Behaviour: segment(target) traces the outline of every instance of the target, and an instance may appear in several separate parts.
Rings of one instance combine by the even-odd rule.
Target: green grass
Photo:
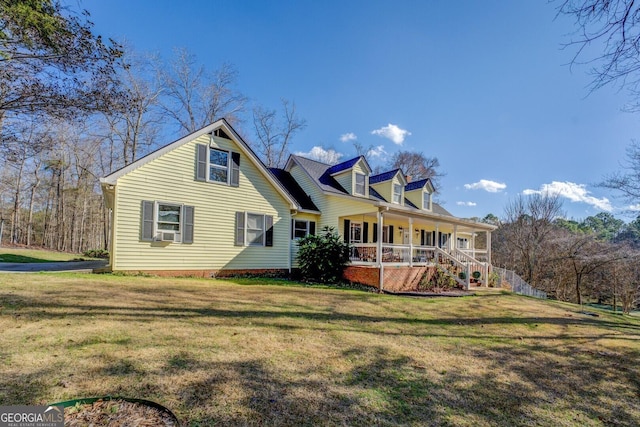
[[[83,397],[114,395],[153,400],[170,408],[188,426],[232,425],[444,425],[467,426],[520,425],[569,426],[640,425],[640,319],[600,311],[597,318],[580,313],[580,306],[496,293],[472,297],[427,299],[387,296],[353,290],[310,287],[282,281],[178,279],[71,274],[25,274],[18,283],[12,275],[0,275],[0,404],[43,404]]]
[[[38,249],[33,249],[11,248],[0,247],[0,262],[17,263],[34,263],[57,262],[61,261],[84,260],[93,259],[77,254]]]

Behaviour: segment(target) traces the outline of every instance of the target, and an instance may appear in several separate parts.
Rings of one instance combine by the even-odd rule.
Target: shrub
[[[84,256],[92,258],[109,258],[109,252],[103,249],[92,249],[84,252],[83,253]]]
[[[298,261],[301,275],[304,280],[326,283],[336,282],[341,280],[343,272],[349,260],[349,245],[345,243],[333,227],[325,226],[319,234],[306,236],[298,241],[299,248],[298,255]]]
[[[473,271],[472,276],[472,277],[476,280],[480,279],[481,275],[481,272],[479,271]]]

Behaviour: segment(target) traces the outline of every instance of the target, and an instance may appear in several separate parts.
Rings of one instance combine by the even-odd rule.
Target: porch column
[[[377,214],[378,223],[377,227],[378,227],[377,237],[378,237],[376,244],[377,256],[376,255],[378,270],[379,268],[379,290],[382,291],[384,284],[384,269],[382,261],[382,257],[383,223],[383,213],[379,210]]]
[[[454,229],[452,241],[450,245],[450,247],[453,251],[453,249],[457,249],[457,224],[454,224]]]
[[[487,260],[489,271],[488,273],[492,272],[491,271],[492,266],[491,251],[491,232],[492,231],[488,230],[486,231],[487,235]]]
[[[409,266],[413,268],[413,218],[410,217],[409,220]]]
[[[436,223],[435,234],[435,240],[434,245],[439,248],[440,248],[440,243],[439,227],[439,223]]]
[[[474,258],[476,257],[475,252],[475,237],[476,233],[475,229],[472,229],[472,257]]]

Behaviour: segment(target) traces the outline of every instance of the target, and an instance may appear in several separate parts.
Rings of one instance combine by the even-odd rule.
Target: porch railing
[[[413,246],[413,250],[410,245],[402,245],[382,244],[382,256],[381,260],[383,263],[398,264],[405,264],[426,265],[434,262],[436,248],[427,246]],[[355,264],[376,264],[378,260],[377,252],[378,248],[376,243],[366,244],[361,243],[351,244],[350,255],[350,261]]]

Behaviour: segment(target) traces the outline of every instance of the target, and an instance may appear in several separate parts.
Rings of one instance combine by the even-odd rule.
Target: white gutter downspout
[[[289,237],[290,245],[289,243],[288,260],[288,267],[289,275],[293,274],[292,273],[292,254],[293,246],[294,239],[290,238]],[[291,231],[292,233],[291,227],[293,227],[293,217],[297,215],[299,211],[295,210],[291,212],[291,220],[289,234],[290,237],[291,235]]]

